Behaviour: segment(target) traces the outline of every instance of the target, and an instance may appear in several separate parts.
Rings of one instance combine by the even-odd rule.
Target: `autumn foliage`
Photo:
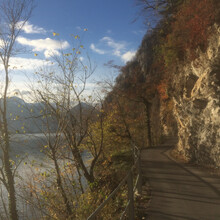
[[[141,45],[137,53],[137,57],[133,61],[129,62],[122,68],[111,93],[121,98],[112,99],[111,101],[120,100],[122,106],[127,115],[127,120],[133,120],[140,124],[146,115],[141,118],[135,117],[128,119],[128,112],[133,111],[137,115],[141,115],[145,110],[142,108],[135,108],[138,103],[144,105],[148,102],[151,120],[152,134],[158,130],[158,125],[156,122],[161,120],[161,123],[166,124],[171,130],[175,123],[173,112],[174,105],[172,99],[172,80],[173,74],[177,65],[188,60],[192,61],[197,58],[200,52],[204,52],[208,45],[209,36],[211,35],[211,27],[216,20],[216,0],[186,0],[184,1],[173,1],[174,5],[169,1],[155,1],[155,4],[170,6],[167,9],[155,7],[155,9],[164,14],[163,19],[157,24],[155,28],[147,33],[144,37]],[[153,9],[149,5],[150,1],[141,1],[146,6],[145,11]],[[163,118],[160,118],[162,114]]]
[[[182,4],[180,8],[177,12],[173,17],[173,21],[171,23],[171,30],[164,41],[163,48],[163,52],[165,60],[165,64],[168,66],[178,59],[179,60],[183,60],[188,52],[192,60],[196,58],[196,49],[199,48],[203,50],[207,47],[208,38],[210,34],[210,30],[209,28],[211,24],[213,24],[215,17],[215,9],[213,0],[189,0]]]
[[[157,90],[159,94],[160,99],[163,101],[168,99],[169,98],[167,88],[168,90],[168,85],[166,80],[162,80],[164,81],[161,81],[159,85],[157,86]]]

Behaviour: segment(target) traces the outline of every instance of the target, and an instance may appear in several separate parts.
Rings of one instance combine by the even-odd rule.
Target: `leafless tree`
[[[92,173],[93,166],[91,166],[89,171],[83,160],[80,151],[80,146],[83,142],[88,133],[88,127],[91,120],[94,114],[95,107],[91,105],[86,105],[87,110],[84,107],[86,101],[84,95],[86,88],[87,81],[92,74],[94,70],[91,65],[91,61],[88,61],[88,65],[84,65],[79,59],[78,52],[79,49],[76,49],[76,53],[62,53],[62,55],[58,57],[53,57],[53,62],[57,69],[47,74],[44,69],[42,75],[40,71],[37,75],[41,78],[37,81],[40,82],[43,87],[41,91],[38,86],[37,92],[39,99],[45,103],[50,107],[52,115],[56,117],[58,121],[64,123],[64,125],[61,131],[64,135],[68,146],[71,153],[77,165],[82,171],[85,178],[90,182],[94,181],[93,171]],[[75,105],[77,105],[77,108],[74,112],[73,107]]]
[[[31,89],[36,101],[42,104],[41,119],[44,125],[41,133],[44,133],[47,144],[43,151],[51,163],[54,168],[54,181],[51,185],[56,186],[56,193],[63,205],[63,210],[65,214],[66,218],[74,217],[74,198],[85,192],[85,187],[92,186],[95,180],[94,170],[104,148],[104,114],[101,110],[101,105],[97,104],[97,100],[93,100],[93,97],[88,93],[86,88],[89,77],[93,74],[94,70],[89,58],[83,62],[79,59],[80,47],[82,51],[82,45],[71,49],[71,53],[63,52],[58,56],[51,57],[49,64],[35,73],[34,83],[32,84]],[[97,138],[94,134],[93,124],[96,124],[96,134]],[[51,119],[56,121],[55,126],[51,124]],[[85,159],[85,154],[90,158]],[[86,179],[88,184],[84,185]],[[74,187],[78,189],[76,193]],[[45,203],[45,206],[50,205]]]
[[[165,18],[164,17],[168,19],[172,16],[171,15],[175,13],[178,8],[178,6],[184,1],[182,0],[136,0],[136,4],[140,7],[140,14],[145,18],[145,22],[149,28],[155,28],[155,26],[161,18]]]
[[[14,220],[18,220],[18,213],[16,205],[16,197],[14,179],[14,174],[12,165],[10,161],[10,135],[8,130],[7,111],[7,100],[10,78],[10,69],[9,71],[10,61],[11,57],[15,56],[18,51],[16,47],[16,40],[25,24],[30,17],[33,9],[33,0],[5,0],[0,2],[0,14],[1,18],[0,29],[0,60],[3,65],[3,70],[2,72],[4,80],[2,97],[0,105],[0,124],[1,154],[2,165],[0,169],[0,180],[4,185],[8,192],[8,202],[9,208],[8,208],[10,219]]]

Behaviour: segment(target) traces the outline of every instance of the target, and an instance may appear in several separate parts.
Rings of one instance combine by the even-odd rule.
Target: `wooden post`
[[[131,144],[130,144],[132,153],[133,165],[135,162],[135,150],[133,142],[131,142]]]
[[[134,199],[133,184],[133,176],[131,171],[130,170],[127,182],[128,186],[128,197],[129,203],[128,218],[130,220],[134,220]]]
[[[150,103],[147,99],[143,98],[143,103],[145,106],[146,121],[147,129],[148,145],[148,147],[151,147],[152,145],[151,128],[151,124],[150,109]]]
[[[141,163],[141,159],[139,154],[137,165],[138,177],[137,190],[139,195],[140,194],[141,196],[142,192],[142,178]]]

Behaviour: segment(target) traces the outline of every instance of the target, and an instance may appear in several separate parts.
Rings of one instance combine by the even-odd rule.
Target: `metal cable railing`
[[[96,219],[97,215],[101,212],[103,208],[118,191],[120,190],[123,185],[127,184],[128,188],[128,202],[119,220],[123,220],[127,214],[128,219],[130,220],[134,220],[135,216],[134,203],[134,195],[136,191],[136,189],[138,194],[142,194],[142,178],[141,169],[140,150],[135,146],[133,146],[134,165],[132,167],[124,178],[114,190],[102,204],[86,219],[88,220],[92,220]],[[133,176],[135,168],[137,171],[137,177],[135,181],[134,180],[135,184],[133,186],[134,174]]]

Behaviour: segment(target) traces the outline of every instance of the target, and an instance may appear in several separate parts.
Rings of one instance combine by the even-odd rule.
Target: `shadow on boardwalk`
[[[146,211],[147,215],[147,219],[154,220],[177,220],[181,219],[196,220],[220,220],[220,177],[216,176],[212,176],[207,173],[202,171],[195,167],[189,165],[185,165],[177,163],[171,159],[168,154],[169,147],[154,147],[142,151],[142,156],[141,154],[143,174],[150,186],[151,190],[151,198]]]

